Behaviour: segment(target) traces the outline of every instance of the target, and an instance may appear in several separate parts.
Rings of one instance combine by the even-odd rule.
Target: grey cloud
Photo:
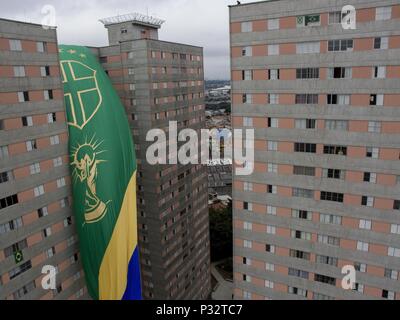
[[[1,17],[6,18],[40,23],[43,17],[40,12],[42,7],[47,4],[55,5],[57,16],[58,36],[60,43],[81,44],[91,46],[102,46],[107,44],[107,32],[98,19],[115,15],[136,12],[153,15],[166,20],[160,31],[160,40],[185,43],[204,47],[205,61],[205,76],[209,79],[229,79],[229,44],[228,5],[236,3],[236,0],[149,0],[145,1],[131,0],[73,0],[69,1],[53,0],[25,0],[21,8],[21,2],[1,1]]]

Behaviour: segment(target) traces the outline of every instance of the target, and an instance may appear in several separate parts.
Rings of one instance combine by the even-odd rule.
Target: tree
[[[211,261],[213,262],[228,258],[232,258],[233,252],[232,227],[232,203],[231,201],[225,209],[217,210],[211,208],[209,211],[210,227],[210,235],[211,257]]]

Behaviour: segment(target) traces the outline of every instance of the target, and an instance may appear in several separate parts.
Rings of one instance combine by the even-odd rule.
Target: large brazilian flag
[[[60,60],[69,132],[70,165],[73,182],[73,205],[80,242],[80,249],[88,290],[93,299],[108,300],[141,300],[139,260],[137,241],[136,186],[136,161],[134,147],[128,122],[123,106],[108,77],[90,50],[84,47],[61,45],[60,50]]]

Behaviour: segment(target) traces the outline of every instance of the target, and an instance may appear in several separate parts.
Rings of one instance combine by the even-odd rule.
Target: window
[[[37,145],[36,140],[30,140],[26,142],[27,151],[29,152],[33,150],[36,150],[37,149]]]
[[[271,80],[279,80],[280,78],[280,70],[278,69],[269,69],[268,72],[268,79]]]
[[[53,160],[53,165],[54,167],[58,167],[62,165],[63,163],[62,157],[58,157],[54,159]]]
[[[391,19],[392,11],[392,7],[379,7],[377,8],[376,9],[376,15],[375,20],[378,21],[387,20]]]
[[[374,197],[368,196],[362,196],[361,205],[369,207],[373,207],[374,205]]]
[[[349,105],[350,103],[350,95],[344,95],[332,94],[328,94],[327,97],[327,104],[330,105]]]
[[[243,70],[242,73],[242,80],[247,80],[245,81],[252,80],[253,80],[253,71],[251,70]]]
[[[13,51],[22,51],[22,45],[20,40],[16,40],[13,39],[9,40],[10,50]]]
[[[306,289],[303,289],[295,287],[288,286],[288,293],[291,294],[297,295],[306,298],[308,293]]]
[[[134,91],[135,89],[135,84],[131,84],[133,83],[129,84],[129,89],[130,91]]]
[[[253,183],[249,182],[244,182],[244,191],[253,191]]]
[[[359,224],[359,229],[371,230],[372,223],[371,220],[368,220],[360,219]]]
[[[4,130],[5,126],[4,128],[4,119],[0,119],[0,130]]]
[[[367,147],[366,152],[366,157],[369,158],[378,159],[379,157],[379,148],[371,147]]]
[[[288,268],[288,274],[289,276],[293,276],[301,278],[308,279],[309,277],[309,272],[293,268]]]
[[[312,153],[316,153],[316,144],[306,143],[295,143],[294,146],[294,151],[297,152]]]
[[[250,94],[243,94],[242,97],[242,102],[246,104],[251,104],[252,102],[252,95]]]
[[[4,158],[8,157],[9,153],[8,152],[8,146],[0,146],[0,159],[4,159]]]
[[[56,122],[57,118],[56,113],[51,113],[47,114],[47,121],[49,124],[52,123]]]
[[[268,103],[272,105],[275,105],[279,104],[279,94],[268,94]]]
[[[42,185],[39,186],[34,188],[34,193],[35,197],[38,197],[44,194],[45,193],[44,188],[44,186]]]
[[[318,79],[319,77],[319,68],[299,68],[297,69],[296,70],[296,78],[299,79]]]
[[[398,271],[390,269],[385,269],[384,277],[385,275],[385,277],[393,280],[397,280],[398,278]]]
[[[368,252],[369,248],[369,244],[365,242],[359,241],[357,243],[357,250],[360,251]]]
[[[336,284],[336,279],[332,277],[327,276],[318,274],[315,274],[314,277],[314,281],[320,282],[335,286]]]
[[[337,67],[333,68],[329,68],[328,71],[328,79],[351,79],[352,77],[352,68],[350,67]]]
[[[47,51],[47,44],[44,42],[38,42],[36,43],[37,51],[38,52],[43,53]]]
[[[245,230],[251,231],[252,229],[252,223],[248,222],[244,222],[243,227],[244,231]]]
[[[323,255],[316,255],[316,263],[324,264],[334,266],[338,266],[338,258],[334,257],[327,256]]]
[[[311,222],[312,218],[312,213],[305,210],[294,210],[296,209],[292,210],[292,217],[296,219],[310,220]]]
[[[65,186],[66,184],[65,178],[59,178],[61,179],[57,179],[57,187],[60,188]]]
[[[273,194],[277,194],[277,186],[269,185],[267,187],[267,193]]]
[[[56,252],[54,247],[50,248],[45,251],[45,253],[48,259],[54,256]]]
[[[243,117],[243,126],[248,127],[253,127],[253,118],[245,117]]]
[[[400,225],[396,224],[392,224],[391,227],[391,233],[394,234],[400,234]]]
[[[60,142],[59,136],[57,135],[53,136],[51,136],[50,139],[50,144],[53,145],[58,145]]]
[[[25,116],[21,118],[23,127],[28,127],[33,126],[33,118],[30,116]]]
[[[370,105],[373,106],[383,106],[384,102],[384,95],[380,94],[371,94],[370,97]]]
[[[355,262],[354,265],[355,270],[360,272],[365,273],[367,270],[367,265],[364,263]]]
[[[278,142],[274,141],[268,141],[268,147],[267,145],[268,151],[278,151]]]
[[[243,264],[249,266],[251,266],[252,262],[253,261],[249,258],[243,257]]]
[[[295,128],[298,129],[316,129],[316,120],[314,119],[296,119],[295,122]]]
[[[45,90],[44,93],[44,100],[53,100],[53,90]]]
[[[251,250],[252,246],[252,241],[246,240],[245,239],[243,244],[244,248],[250,248]]]
[[[296,46],[296,53],[299,54],[319,53],[320,53],[320,42],[318,41],[314,42],[309,42],[297,43]]]
[[[275,271],[275,265],[271,263],[266,262],[265,265],[265,270],[273,272]]]
[[[251,300],[252,299],[252,295],[251,293],[247,291],[243,291],[243,298],[247,300]]]
[[[322,214],[321,212],[320,217],[320,222],[326,224],[328,224],[341,225],[342,221],[342,217],[337,215],[329,214]]]
[[[14,279],[15,278],[25,272],[32,268],[31,260],[26,262],[16,267],[11,270],[10,269],[9,276],[10,280]]]
[[[42,207],[44,208],[41,208],[37,210],[38,214],[39,219],[40,218],[44,217],[48,215],[48,208],[46,207]]]
[[[272,206],[267,206],[267,214],[270,215],[276,215],[277,213],[277,208]]]
[[[242,22],[241,25],[241,32],[252,32],[252,22]]]
[[[41,76],[44,77],[50,76],[50,67],[48,66],[42,66],[41,68],[40,66]]]
[[[311,233],[303,231],[295,230],[291,230],[291,237],[297,239],[310,241],[311,239]]]
[[[373,78],[378,79],[382,79],[386,78],[386,66],[377,66],[373,68]]]
[[[400,200],[395,200],[394,202],[393,209],[396,210],[400,210]]]
[[[0,235],[11,231],[16,230],[22,227],[23,225],[23,221],[21,217],[20,217],[3,224],[0,224]]]
[[[318,94],[296,94],[295,99],[295,103],[298,104],[318,104]]]
[[[277,118],[268,118],[267,122],[268,128],[279,128],[279,119]]]
[[[277,19],[269,19],[268,22],[268,30],[277,30],[279,29],[280,23],[278,22],[280,22],[279,18],[275,18]]]
[[[301,188],[293,188],[292,191],[292,196],[295,197],[310,198],[310,199],[314,198],[314,190],[305,189]]]
[[[345,178],[345,172],[344,170],[336,169],[328,169],[324,168],[322,174],[324,178],[331,179],[337,179],[344,180]]]
[[[243,210],[252,211],[253,209],[252,203],[247,202],[243,202]]]
[[[323,149],[323,153],[325,154],[329,154],[345,156],[347,155],[347,147],[343,146],[337,146],[325,145]]]
[[[274,282],[269,280],[265,280],[265,287],[271,289],[275,288],[274,287]]]
[[[40,173],[41,169],[40,167],[40,163],[37,163],[30,165],[30,174],[32,175]]]
[[[310,254],[311,253],[298,250],[290,249],[289,254],[289,256],[293,258],[307,260],[309,261],[310,259]]]
[[[252,56],[252,47],[250,46],[245,46],[247,47],[243,47],[242,50],[242,56]]]
[[[266,244],[266,248],[265,246],[266,252],[272,253],[275,253],[275,247],[274,245]]]
[[[334,12],[330,12],[329,15],[329,22],[327,22],[331,25],[332,24],[340,24],[342,21],[342,12],[340,11],[336,11]]]
[[[325,120],[325,129],[329,130],[348,131],[348,121],[346,120]]]
[[[364,173],[364,177],[363,181],[365,182],[376,183],[377,179],[377,175],[376,173],[372,173],[366,172]]]
[[[318,238],[318,242],[323,244],[335,246],[339,246],[340,244],[340,239],[336,237],[324,235],[318,235],[317,240]]]
[[[23,92],[18,92],[18,100],[20,103],[25,102],[26,102],[30,101],[29,94],[28,90]]]
[[[342,203],[343,202],[344,194],[342,193],[337,193],[331,192],[321,191],[321,200],[327,201],[340,202]]]
[[[268,162],[267,168],[267,172],[270,173],[278,173],[278,166],[277,164],[269,163]]]
[[[388,49],[389,45],[389,38],[387,37],[378,37],[374,39],[374,49]]]
[[[396,294],[394,291],[382,290],[382,298],[384,298],[390,300],[395,300]]]
[[[25,71],[25,67],[23,66],[15,66],[13,67],[14,73],[14,77],[25,77],[26,75]]]
[[[271,44],[269,45],[268,46],[268,55],[279,55],[279,44]]]
[[[388,256],[400,258],[400,250],[399,248],[389,247],[388,250]]]
[[[353,40],[351,39],[346,39],[342,40],[329,40],[328,43],[328,51],[332,52],[337,51],[352,51],[353,49]]]
[[[368,132],[376,133],[380,133],[381,131],[381,123],[377,121],[369,121],[368,124]]]
[[[275,226],[271,226],[267,225],[266,229],[266,233],[268,234],[272,234],[272,235],[276,234],[276,228]]]
[[[293,169],[293,174],[296,175],[314,176],[315,176],[315,169],[314,167],[298,166],[294,166]]]
[[[6,171],[4,172],[0,172],[0,184],[3,183],[5,183],[14,179],[12,171]]]

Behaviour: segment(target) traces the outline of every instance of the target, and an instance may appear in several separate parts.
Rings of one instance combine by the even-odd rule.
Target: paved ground
[[[212,292],[212,299],[215,300],[232,300],[233,288],[233,283],[225,280],[215,267],[218,264],[222,262],[216,262],[211,264],[211,272],[212,274],[218,282],[217,287],[216,285],[215,291]]]

